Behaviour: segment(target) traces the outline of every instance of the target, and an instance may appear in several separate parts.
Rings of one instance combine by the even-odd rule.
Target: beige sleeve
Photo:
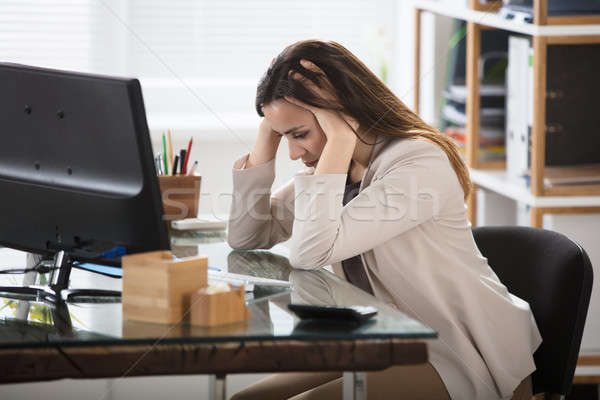
[[[413,162],[400,163],[379,179],[373,181],[344,207],[342,202],[347,174],[327,174],[295,177],[295,218],[292,237],[289,243],[290,251],[289,261],[293,267],[304,269],[315,269],[341,261],[372,249],[428,220],[439,218],[440,209],[448,197],[451,180],[449,176],[454,173],[449,165],[430,158],[419,163]]]
[[[228,225],[227,240],[230,246],[237,249],[267,249],[290,238],[294,219],[294,183],[293,179],[271,194],[271,188],[275,178],[275,159],[263,164],[247,168],[245,166],[249,153],[234,162],[233,175],[233,192]]]

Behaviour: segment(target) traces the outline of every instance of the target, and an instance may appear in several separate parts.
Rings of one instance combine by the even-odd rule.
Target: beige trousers
[[[280,373],[269,376],[246,388],[233,396],[231,400],[278,400],[282,399],[305,400],[333,400],[342,399],[342,374],[338,372],[319,372],[317,373]],[[382,371],[367,372],[367,396],[368,400],[404,398],[415,400],[451,400],[444,384],[435,369],[428,363],[418,365],[391,367]],[[527,377],[515,390],[512,400],[530,400],[532,396],[531,378]]]

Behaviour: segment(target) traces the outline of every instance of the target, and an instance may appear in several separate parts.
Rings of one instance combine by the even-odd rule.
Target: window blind
[[[375,72],[380,74],[377,57],[373,50],[380,46],[373,34],[380,29],[392,1],[332,0],[325,2],[310,0],[300,2],[269,0],[248,1],[238,0],[45,0],[3,0],[0,4],[0,60],[57,68],[138,77],[142,83],[150,128],[157,130],[170,128],[193,129],[225,129],[223,121],[237,129],[254,126],[258,120],[253,107],[256,84],[271,60],[286,46],[298,40],[309,38],[324,38],[337,41],[352,51]]]

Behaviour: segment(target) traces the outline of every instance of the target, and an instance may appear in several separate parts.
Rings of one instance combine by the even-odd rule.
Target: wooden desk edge
[[[370,340],[320,341],[314,342],[293,341],[259,342],[163,344],[155,345],[123,345],[78,347],[68,346],[52,348],[0,349],[0,383],[36,381],[70,378],[99,378],[158,375],[215,374],[308,371],[357,371],[380,370],[395,365],[418,364],[427,362],[427,343],[423,340],[378,339]]]

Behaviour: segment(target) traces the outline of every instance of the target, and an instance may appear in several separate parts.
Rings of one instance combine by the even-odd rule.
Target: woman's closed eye
[[[301,139],[307,136],[309,132],[310,131],[305,131],[307,132],[303,132],[303,133],[292,136],[295,139]]]

